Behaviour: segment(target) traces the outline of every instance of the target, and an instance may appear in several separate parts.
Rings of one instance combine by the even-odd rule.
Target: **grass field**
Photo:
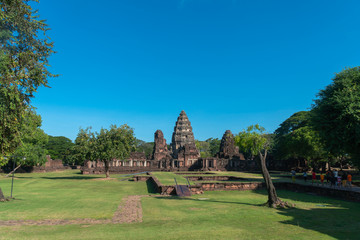
[[[71,225],[39,226],[14,226],[8,227],[0,226],[0,239],[359,239],[360,233],[360,204],[323,197],[286,191],[278,191],[278,195],[284,200],[296,204],[296,208],[287,210],[271,209],[260,205],[265,202],[267,197],[265,191],[217,191],[215,192],[206,192],[202,195],[195,195],[189,198],[165,197],[152,197],[142,198],[143,222],[128,224],[107,224],[91,225],[87,224]],[[82,218],[105,219],[111,218],[120,202],[126,196],[148,194],[149,189],[145,182],[120,181],[123,177],[119,175],[113,175],[114,179],[106,181],[102,180],[102,176],[84,176],[75,171],[29,174],[17,174],[15,180],[14,195],[16,199],[10,202],[0,203],[0,220],[39,219],[69,219]],[[0,178],[0,185],[5,195],[9,195],[11,179]]]

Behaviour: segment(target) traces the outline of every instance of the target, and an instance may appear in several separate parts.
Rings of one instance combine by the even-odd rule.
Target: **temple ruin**
[[[191,124],[185,112],[186,111],[181,111],[176,123],[175,124],[174,131],[172,137],[171,149],[173,158],[178,160],[174,163],[176,167],[184,167],[191,166],[200,156],[200,154],[196,147],[195,143],[194,134],[193,135]]]
[[[154,135],[154,147],[152,156],[148,159],[144,153],[134,152],[126,159],[114,159],[110,164],[110,173],[117,173],[147,171],[189,171],[220,170],[224,171],[229,170],[243,170],[246,165],[243,154],[239,153],[239,149],[235,145],[234,137],[230,130],[227,130],[222,137],[220,148],[216,157],[205,158],[201,158],[199,150],[196,148],[194,135],[189,118],[184,111],[182,111],[176,121],[169,150],[162,131],[158,129]],[[81,169],[83,174],[97,174],[104,173],[104,163],[101,161],[85,161],[84,165]]]

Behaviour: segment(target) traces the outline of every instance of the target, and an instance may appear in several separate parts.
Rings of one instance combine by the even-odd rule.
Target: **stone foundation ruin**
[[[148,159],[144,153],[131,153],[127,159],[115,159],[110,162],[110,173],[123,173],[132,172],[155,171],[205,171],[210,170],[214,171],[219,170],[223,171],[230,170],[234,171],[239,170],[252,169],[255,165],[254,161],[246,161],[243,154],[239,153],[239,149],[235,145],[234,137],[230,130],[227,130],[222,137],[220,148],[216,157],[206,158],[201,158],[200,153],[196,147],[195,140],[190,121],[184,110],[182,111],[176,121],[169,150],[161,130],[157,130],[154,135],[154,147],[152,156]],[[103,161],[85,161],[84,165],[81,170],[83,174],[101,174],[105,173]]]

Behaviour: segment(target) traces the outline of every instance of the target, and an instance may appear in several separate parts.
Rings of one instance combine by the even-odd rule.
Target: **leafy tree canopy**
[[[46,162],[46,156],[47,152],[45,146],[48,141],[48,136],[41,128],[41,119],[40,115],[37,115],[34,110],[28,109],[25,113],[24,121],[22,125],[21,132],[21,144],[15,151],[11,159],[23,165],[29,166],[42,165]]]
[[[312,113],[308,111],[302,111],[294,114],[282,123],[279,128],[275,132],[275,142],[274,149],[275,156],[279,159],[285,160],[291,158],[298,159],[300,158],[308,160],[310,164],[325,160],[327,161],[329,156],[327,152],[324,148],[320,138],[318,132],[314,130],[311,119]]]
[[[4,162],[4,156],[9,155],[21,144],[21,137],[20,130],[25,117],[25,112],[29,105],[34,93],[41,86],[47,86],[48,78],[56,76],[48,71],[49,64],[48,59],[50,55],[54,53],[53,49],[53,44],[49,39],[47,35],[48,27],[44,20],[39,19],[37,11],[32,9],[28,0],[0,0],[0,103],[0,156]]]
[[[214,157],[218,152],[219,154],[220,148],[220,146],[221,140],[217,138],[210,138],[205,141],[209,143],[209,148],[210,156]]]
[[[72,148],[74,144],[71,140],[63,136],[50,136],[49,134],[49,140],[47,144],[46,143],[46,148],[48,152],[52,159],[60,159],[67,163],[68,158],[69,159],[71,152]]]
[[[295,113],[290,117],[287,119],[282,123],[281,123],[279,128],[275,130],[276,137],[277,136],[283,136],[296,130],[302,127],[309,126],[310,118],[311,113],[308,111],[301,111],[296,113]]]
[[[85,160],[92,160],[95,153],[94,145],[94,141],[95,137],[93,132],[91,132],[91,127],[89,127],[85,129],[80,128],[76,139],[75,140],[75,145],[72,147],[71,152],[71,157],[70,162],[75,164],[82,165],[84,164]]]
[[[265,128],[261,127],[260,125],[256,124],[257,125],[252,125],[247,128],[247,130],[244,130],[237,134],[234,139],[236,144],[239,148],[240,152],[243,152],[248,154],[253,157],[268,151],[270,149],[271,143],[271,142],[268,136],[265,132]]]
[[[91,133],[91,127],[84,129],[80,129],[79,133],[75,141],[75,152],[74,157],[78,157],[78,161],[93,160],[99,160],[104,162],[105,167],[106,177],[109,177],[109,163],[114,159],[124,159],[128,157],[130,153],[136,149],[136,140],[134,136],[134,133],[132,128],[125,124],[119,127],[115,125],[111,125],[110,129],[106,129],[102,128],[99,132]]]
[[[137,139],[135,140],[136,150],[138,152],[144,152],[146,157],[149,158],[151,158],[153,151],[154,146],[154,142],[146,142],[139,139]]]
[[[318,97],[315,101],[313,108],[314,115],[313,120],[315,129],[319,131],[320,136],[325,143],[326,149],[336,156],[350,154],[353,156],[353,160],[356,165],[360,167],[360,67],[355,67],[353,68],[348,68],[335,75],[333,82],[324,89],[319,92]]]
[[[257,124],[256,125],[252,125],[235,136],[235,142],[239,147],[241,151],[249,154],[252,156],[259,156],[261,169],[262,173],[266,186],[268,194],[268,200],[266,205],[270,207],[287,207],[291,206],[288,203],[284,202],[278,198],[277,194],[270,175],[267,169],[266,165],[266,161],[267,153],[270,148],[272,144],[272,140],[271,135],[265,133],[265,129]]]
[[[201,157],[205,158],[208,157],[214,157],[219,151],[220,147],[220,143],[221,141],[217,138],[210,138],[204,141],[195,140],[195,144],[197,148],[200,152]]]
[[[200,155],[202,158],[211,157],[211,154],[209,150],[210,145],[209,142],[203,141],[195,140],[195,144],[197,149],[199,150],[200,154]]]

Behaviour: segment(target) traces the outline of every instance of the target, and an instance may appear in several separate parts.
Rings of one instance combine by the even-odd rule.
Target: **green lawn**
[[[177,184],[180,185],[187,185],[188,183],[184,176],[175,174],[171,172],[152,172],[152,175],[156,177],[163,185],[175,185],[175,181],[174,178],[176,178]],[[190,184],[194,184],[195,183],[189,180]]]
[[[143,218],[143,223],[122,224],[46,226],[22,226],[0,227],[0,239],[193,239],[347,239],[359,239],[360,233],[360,204],[323,197],[286,191],[278,191],[278,195],[284,200],[296,204],[296,208],[285,210],[267,208],[259,205],[266,201],[266,191],[222,191],[206,192],[202,195],[195,195],[189,198],[165,197],[154,197],[142,198]],[[14,193],[16,200],[10,202],[0,203],[0,220],[19,219],[52,219],[64,218],[68,219],[83,218],[111,218],[122,198],[128,195],[148,194],[147,182],[118,181],[124,177],[120,175],[112,175],[115,179],[108,181],[99,180],[105,176],[81,175],[76,170],[56,173],[16,174]],[[10,179],[0,178],[0,186],[6,195],[10,194]]]
[[[105,181],[101,180],[105,175],[81,175],[78,170],[69,170],[69,171],[49,173],[17,174],[14,183],[14,193],[15,201],[11,201],[6,203],[0,203],[0,220],[35,219],[55,219],[94,218],[99,219],[112,217],[113,214],[123,197],[132,194],[147,194],[147,186],[140,182],[118,181],[121,176],[113,175],[114,179]],[[11,178],[0,178],[0,186],[6,196],[10,195]]]

